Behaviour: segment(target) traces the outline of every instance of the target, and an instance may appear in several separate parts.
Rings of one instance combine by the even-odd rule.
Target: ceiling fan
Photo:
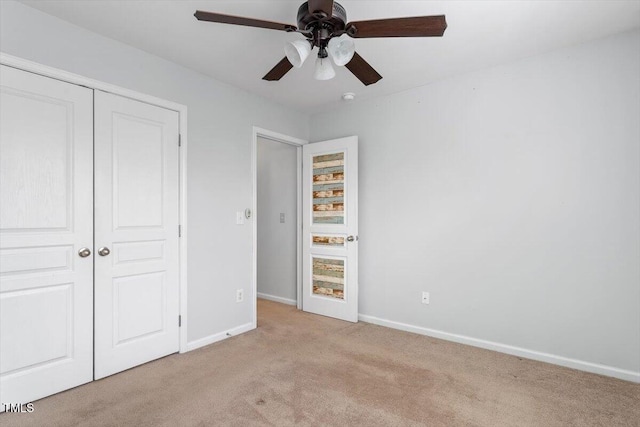
[[[262,78],[271,82],[279,80],[292,68],[301,66],[315,46],[319,49],[314,77],[319,80],[325,80],[335,77],[335,72],[328,57],[330,54],[337,66],[345,65],[365,86],[375,83],[383,77],[359,55],[355,51],[355,45],[351,38],[404,37],[441,37],[447,27],[445,15],[396,18],[347,22],[346,10],[338,3],[331,0],[309,0],[299,7],[297,16],[298,26],[274,22],[197,10],[194,15],[198,20],[278,30],[289,32],[298,32],[307,39],[287,43],[285,50],[286,56]]]

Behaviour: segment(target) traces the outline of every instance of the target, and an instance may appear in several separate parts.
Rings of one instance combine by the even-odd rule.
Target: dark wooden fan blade
[[[356,52],[350,62],[345,65],[363,84],[367,86],[373,84],[382,79],[382,76],[370,65]]]
[[[434,16],[410,17],[350,22],[346,28],[349,35],[355,38],[394,37],[438,37],[442,36],[447,26],[446,20],[444,15]]]
[[[248,18],[203,11],[197,10],[194,15],[198,20],[203,21],[222,23],[254,27],[278,30],[287,31],[294,31],[298,28],[292,25]]]
[[[333,0],[308,0],[308,9],[310,14],[312,14],[319,11],[323,12],[329,16],[332,16],[333,10]]]
[[[272,81],[276,81],[281,79],[293,66],[285,56],[281,61],[268,72],[263,78],[263,80]]]

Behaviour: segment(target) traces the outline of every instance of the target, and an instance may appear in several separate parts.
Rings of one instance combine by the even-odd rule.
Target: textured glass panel
[[[313,294],[331,297],[339,299],[344,299],[344,286],[345,282],[344,269],[344,260],[321,258],[313,257]]]
[[[313,158],[313,223],[340,224],[344,224],[344,153],[336,153],[334,154],[315,156]]]
[[[312,235],[312,244],[317,246],[340,247],[344,247],[345,241],[344,237],[335,236],[321,235]]]

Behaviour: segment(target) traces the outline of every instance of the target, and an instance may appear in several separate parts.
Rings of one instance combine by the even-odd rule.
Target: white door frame
[[[188,325],[187,306],[187,138],[187,106],[137,92],[61,70],[0,52],[0,60],[1,64],[55,79],[97,90],[103,91],[178,112],[179,116],[179,130],[181,146],[179,157],[179,220],[181,227],[181,237],[179,241],[179,260],[180,314],[182,323],[179,331],[180,341],[180,353],[188,352],[187,343],[187,329]]]
[[[301,269],[302,253],[302,235],[301,231],[302,223],[302,145],[308,144],[308,141],[275,132],[254,126],[253,128],[252,149],[252,210],[253,214],[252,233],[253,237],[252,248],[252,277],[253,301],[253,311],[252,316],[253,328],[257,328],[257,214],[257,143],[258,137],[290,145],[296,147],[297,155],[297,215],[296,232],[297,240],[297,258],[296,262],[297,270],[297,287],[296,304],[298,309],[302,309],[302,273]]]

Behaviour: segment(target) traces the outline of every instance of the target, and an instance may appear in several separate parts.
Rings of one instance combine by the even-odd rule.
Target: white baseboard
[[[473,346],[504,353],[530,359],[549,363],[584,371],[617,378],[638,383],[640,383],[640,372],[636,372],[603,365],[536,351],[475,338],[407,324],[379,318],[367,315],[359,314],[358,319],[365,322],[400,330],[419,334],[454,342]]]
[[[195,350],[196,349],[231,337],[254,329],[253,323],[247,323],[223,332],[218,333],[193,341],[187,343],[187,351]]]
[[[284,298],[272,295],[257,292],[257,297],[263,299],[281,303],[295,306],[297,305],[297,301],[293,299]]]

